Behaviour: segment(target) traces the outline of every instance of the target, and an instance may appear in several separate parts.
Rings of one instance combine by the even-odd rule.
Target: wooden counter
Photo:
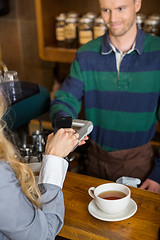
[[[65,222],[63,227],[59,235],[66,238],[74,240],[107,240],[105,239],[114,240],[139,240],[143,239],[148,240],[158,240],[158,232],[160,225],[160,194],[158,194],[144,190],[134,188],[130,186],[131,192],[131,198],[137,203],[138,209],[135,215],[128,219],[116,222],[108,222],[99,220],[91,216],[88,210],[88,205],[92,199],[88,194],[89,187],[93,186],[95,187],[108,181],[100,179],[78,174],[76,173],[68,172],[64,185],[63,191],[64,195],[65,205]]]

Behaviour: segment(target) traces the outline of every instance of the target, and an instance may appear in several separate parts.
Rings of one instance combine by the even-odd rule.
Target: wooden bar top
[[[75,173],[68,172],[65,180],[63,189],[65,205],[65,220],[64,225],[59,235],[60,236],[73,240],[107,240],[105,239],[114,240],[139,240],[143,239],[148,240],[158,240],[158,233],[160,225],[160,194],[155,193],[148,191],[132,187],[128,187],[131,189],[131,197],[137,204],[138,208],[136,213],[132,217],[125,220],[114,222],[103,221],[95,218],[88,213],[88,206],[92,198],[88,194],[88,190],[91,186],[96,187],[101,184],[108,183],[109,181],[101,179]]]

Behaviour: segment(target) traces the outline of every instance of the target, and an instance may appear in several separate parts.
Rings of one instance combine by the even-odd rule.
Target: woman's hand
[[[49,135],[47,141],[45,150],[45,154],[48,155],[53,155],[65,158],[72,150],[75,146],[77,143],[78,145],[78,140],[79,134],[75,132],[75,130],[71,128],[69,129],[62,129],[61,127],[60,131],[59,129],[55,135],[53,133]]]

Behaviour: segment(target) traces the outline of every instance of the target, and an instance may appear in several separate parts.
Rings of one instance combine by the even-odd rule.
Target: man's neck
[[[109,35],[111,44],[121,52],[124,53],[128,52],[132,47],[136,39],[137,33],[137,27],[133,29],[131,30],[133,31],[126,32],[128,33],[122,36],[116,37],[110,34]]]

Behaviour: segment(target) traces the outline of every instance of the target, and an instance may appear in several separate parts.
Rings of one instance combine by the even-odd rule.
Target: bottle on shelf
[[[65,45],[65,25],[66,15],[63,13],[62,13],[56,17],[56,23],[55,27],[56,29],[56,40],[57,46],[62,47],[66,46]]]
[[[75,11],[70,11],[67,13],[67,17],[75,18],[78,19],[79,17],[79,13],[78,13]]]
[[[91,12],[87,12],[84,16],[91,19],[94,24],[94,21],[97,16],[95,13]]]
[[[65,40],[65,47],[68,48],[77,48],[78,46],[78,19],[73,17],[67,17],[66,19],[65,32],[64,30]]]
[[[93,39],[93,23],[92,19],[84,16],[85,17],[82,17],[79,21],[78,33],[79,35],[79,44],[80,46],[88,42]]]
[[[144,22],[146,18],[146,16],[145,15],[141,13],[137,13],[136,20],[138,27],[143,30],[144,26]]]
[[[147,33],[149,33],[153,35],[160,36],[160,27],[159,20],[152,18],[148,17],[150,18],[147,18],[144,22],[144,28],[143,30]]]
[[[96,18],[94,22],[93,32],[94,34],[94,39],[100,36],[104,35],[107,30],[107,26],[106,26],[102,17],[100,16]]]

